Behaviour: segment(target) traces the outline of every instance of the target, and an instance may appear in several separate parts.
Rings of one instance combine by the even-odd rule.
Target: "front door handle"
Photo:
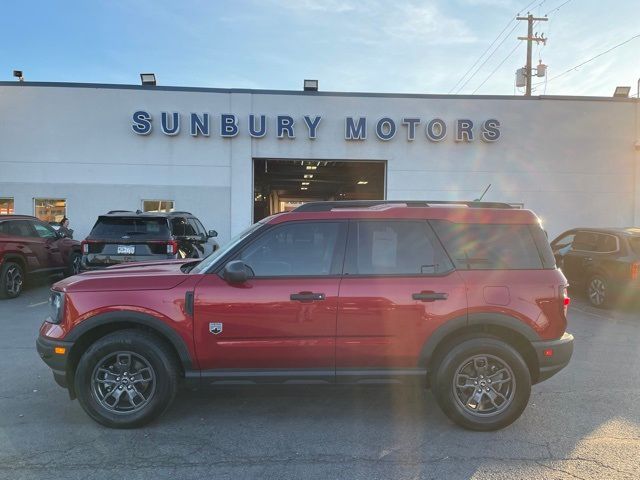
[[[303,291],[304,292],[295,293],[290,295],[290,298],[292,301],[309,302],[325,300],[325,293],[318,293]]]
[[[439,300],[447,300],[448,296],[448,293],[440,292],[430,292],[424,291],[419,293],[413,293],[411,297],[415,300],[419,300],[425,302],[431,302]]]

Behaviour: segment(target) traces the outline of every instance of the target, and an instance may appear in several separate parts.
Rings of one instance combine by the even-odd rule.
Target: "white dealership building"
[[[569,97],[462,96],[192,88],[121,85],[0,82],[0,213],[33,214],[51,222],[66,214],[79,239],[87,234],[99,214],[112,210],[187,210],[199,217],[207,229],[217,229],[223,242],[263,215],[289,209],[308,200],[385,198],[392,199],[474,200],[491,184],[483,200],[513,203],[536,211],[551,236],[576,226],[640,226],[640,102],[629,98]]]

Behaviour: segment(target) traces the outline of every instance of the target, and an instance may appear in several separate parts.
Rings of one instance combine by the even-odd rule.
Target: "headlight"
[[[46,321],[50,323],[58,324],[62,321],[64,313],[64,293],[56,291],[52,291],[50,295],[49,300],[50,314]]]

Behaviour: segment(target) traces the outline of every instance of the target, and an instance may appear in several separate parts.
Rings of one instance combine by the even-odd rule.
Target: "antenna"
[[[490,189],[491,185],[492,184],[488,184],[488,185],[482,194],[479,198],[474,200],[475,202],[479,202],[482,201],[483,198],[489,189]]]

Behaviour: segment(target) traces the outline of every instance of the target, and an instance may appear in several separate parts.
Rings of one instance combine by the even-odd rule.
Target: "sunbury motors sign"
[[[146,111],[140,110],[133,113],[131,128],[137,135],[149,135],[155,129],[168,136],[175,136],[185,132],[194,137],[216,135],[225,138],[232,138],[242,134],[255,138],[262,138],[268,135],[274,135],[281,139],[294,139],[300,136],[315,141],[321,134],[322,115],[305,115],[300,118],[296,118],[290,115],[280,115],[269,117],[263,114],[250,114],[244,118],[234,114],[222,114],[214,116],[208,113],[196,113],[182,114],[178,112],[162,112],[157,119]],[[395,119],[387,115],[373,120],[363,116],[347,116],[344,120],[344,140],[349,141],[364,141],[373,135],[382,141],[389,141],[397,137],[403,137],[408,141],[413,141],[421,138],[431,142],[440,142],[451,136],[457,142],[472,142],[477,139],[487,142],[496,142],[500,137],[500,122],[496,119],[477,120],[467,119],[446,120],[439,118],[404,117]]]

